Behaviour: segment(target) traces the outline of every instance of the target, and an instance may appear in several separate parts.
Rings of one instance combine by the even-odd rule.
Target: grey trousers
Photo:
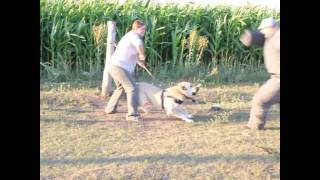
[[[126,93],[127,101],[127,105],[128,111],[127,116],[139,116],[137,108],[137,101],[138,95],[137,88],[135,80],[131,74],[127,71],[120,67],[112,65],[110,65],[109,70],[109,72],[111,76],[115,82],[116,86],[116,90],[113,93],[107,105],[106,110],[107,113],[114,112],[116,109],[121,96],[124,91]]]
[[[266,122],[266,118],[267,112],[271,106],[275,104],[280,103],[280,76],[272,76],[257,92],[254,96],[252,102],[252,107],[250,113],[250,117],[249,121],[247,125],[248,126],[253,129],[260,129],[264,128]]]

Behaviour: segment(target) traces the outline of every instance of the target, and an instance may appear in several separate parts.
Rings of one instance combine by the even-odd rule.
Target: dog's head
[[[179,104],[183,103],[183,101],[187,99],[190,99],[195,103],[199,102],[194,98],[197,93],[198,92],[201,85],[193,86],[193,84],[189,82],[183,81],[185,82],[181,82],[174,86],[166,89],[167,95],[167,97],[175,98],[173,99],[177,100],[178,105]]]
[[[193,84],[189,82],[181,82],[176,86],[178,86],[181,93],[187,97],[191,97],[196,95],[199,90],[201,86],[201,84],[197,85],[198,86],[193,86]]]
[[[192,87],[192,95],[196,95],[198,92],[201,86],[201,84],[199,84],[194,87]]]

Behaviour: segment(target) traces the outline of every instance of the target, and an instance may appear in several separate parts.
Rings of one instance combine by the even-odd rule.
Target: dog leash
[[[141,66],[151,77],[155,79],[155,78],[152,74],[145,66],[146,65],[142,66]]]
[[[139,66],[141,67],[147,72],[149,76],[150,76],[154,79],[156,79],[152,74],[146,67],[144,63],[143,66]],[[144,59],[148,59],[148,55],[147,57]]]

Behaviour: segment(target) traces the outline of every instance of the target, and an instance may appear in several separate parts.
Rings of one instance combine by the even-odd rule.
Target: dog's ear
[[[196,92],[198,92],[200,88],[202,85],[203,84],[198,84],[196,87]]]

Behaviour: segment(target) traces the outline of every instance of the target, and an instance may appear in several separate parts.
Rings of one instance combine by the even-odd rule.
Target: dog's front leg
[[[189,114],[187,111],[180,107],[178,108],[179,107],[175,108],[187,117],[191,119],[192,117],[193,119],[193,115]]]
[[[174,116],[187,122],[192,122],[194,121],[190,118],[184,113],[180,111],[179,110],[178,106],[175,104],[173,100],[165,102],[166,112],[167,115],[170,116]]]
[[[182,110],[178,108],[174,108],[172,111],[172,114],[170,114],[181,119],[187,122],[195,122],[190,118],[188,116],[188,114],[186,114],[180,111]]]

